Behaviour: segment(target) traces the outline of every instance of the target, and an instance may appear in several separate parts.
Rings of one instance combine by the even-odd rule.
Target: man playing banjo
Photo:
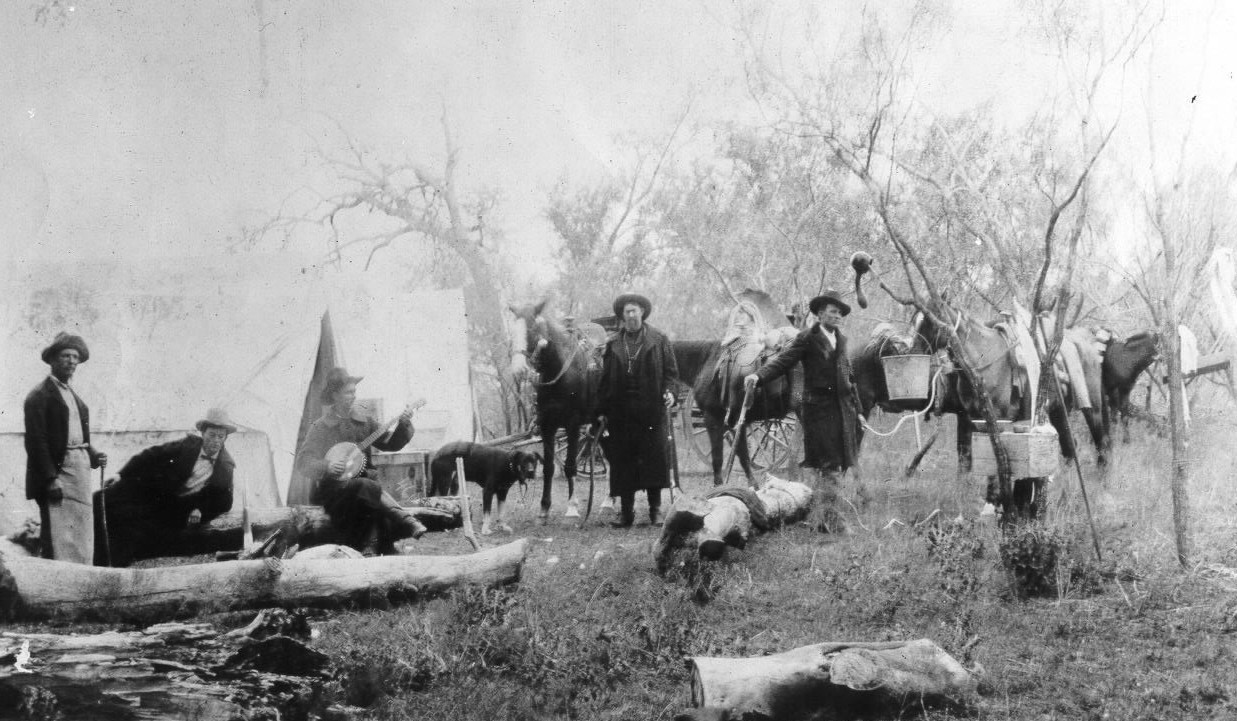
[[[312,483],[312,501],[323,506],[334,527],[343,535],[345,544],[363,552],[373,544],[378,555],[396,554],[395,541],[409,537],[417,538],[427,531],[425,527],[410,513],[370,475],[370,447],[385,451],[398,451],[410,441],[414,432],[411,421],[412,407],[405,410],[389,434],[373,419],[361,416],[353,409],[360,377],[349,376],[345,369],[336,367],[328,374],[321,398],[326,405],[322,416],[311,424],[296,459],[296,469]],[[341,443],[350,445],[336,448]]]

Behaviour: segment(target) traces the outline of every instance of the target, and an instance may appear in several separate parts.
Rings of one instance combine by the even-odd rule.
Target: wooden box
[[[1050,426],[1042,426],[1023,432],[1016,432],[1004,426],[999,434],[1010,460],[1012,478],[1026,478],[1050,476],[1057,472],[1060,453],[1057,434]],[[972,434],[972,473],[984,476],[997,476],[996,457],[987,431],[977,431]],[[977,428],[983,428],[983,423],[976,423]]]
[[[402,503],[424,498],[428,495],[428,480],[430,452],[424,451],[401,451],[389,453],[377,452],[372,453],[372,464],[380,485]]]

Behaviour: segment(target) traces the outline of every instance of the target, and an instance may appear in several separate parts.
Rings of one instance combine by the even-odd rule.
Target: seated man
[[[395,541],[408,537],[419,538],[426,528],[370,475],[371,446],[384,451],[398,451],[412,439],[411,409],[405,411],[389,434],[382,434],[378,423],[361,415],[355,407],[359,377],[349,376],[344,368],[334,368],[329,372],[321,397],[325,405],[322,416],[309,427],[296,458],[296,470],[313,484],[312,502],[322,505],[333,525],[344,537],[343,543],[365,553],[371,549],[379,555],[397,554]],[[330,453],[337,444],[353,444],[364,460],[356,470],[348,462]]]
[[[227,436],[237,430],[222,409],[212,409],[195,425],[201,434],[147,448],[129,460],[121,470],[119,476],[94,495],[95,523],[94,565],[128,566],[137,558],[153,557],[169,537],[189,527],[208,522],[231,509],[233,501],[233,478],[235,463],[224,447]]]

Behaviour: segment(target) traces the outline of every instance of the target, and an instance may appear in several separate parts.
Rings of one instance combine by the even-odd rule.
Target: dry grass
[[[1237,717],[1237,684],[1233,640],[1237,627],[1237,534],[1234,522],[1237,419],[1230,411],[1195,412],[1190,487],[1193,563],[1183,571],[1176,562],[1169,489],[1169,443],[1138,428],[1103,474],[1084,452],[1083,471],[1104,560],[1096,560],[1074,469],[1064,466],[1049,490],[1051,521],[1028,533],[1004,537],[990,516],[981,516],[982,482],[956,479],[951,418],[914,478],[904,478],[901,469],[916,447],[913,432],[867,440],[861,481],[849,480],[853,536],[830,538],[797,526],[759,536],[745,550],[731,549],[721,563],[701,563],[686,557],[663,577],[656,574],[651,549],[660,529],[648,525],[640,502],[635,529],[609,528],[613,513],[597,513],[584,530],[557,516],[544,526],[536,518],[536,491],[511,508],[515,533],[534,542],[520,585],[500,590],[465,588],[416,606],[323,614],[316,623],[322,633],[315,643],[333,658],[337,671],[323,698],[365,709],[362,716],[375,719],[669,719],[689,704],[688,656],[755,656],[822,641],[932,639],[983,675],[983,694],[972,710],[926,710],[929,719],[1185,719]],[[423,553],[467,553],[470,547],[458,531],[428,536],[417,544]],[[688,493],[703,493],[710,486],[699,464],[683,478]],[[490,546],[511,540],[506,534],[483,539]]]
[[[981,483],[955,480],[952,431],[947,428],[915,478],[903,479],[900,470],[914,448],[913,434],[868,441],[862,483],[851,485],[853,535],[838,539],[795,527],[763,535],[715,565],[687,561],[660,578],[654,571],[651,549],[658,530],[645,524],[623,532],[594,521],[583,531],[557,517],[544,527],[535,520],[534,494],[515,512],[517,534],[533,538],[534,544],[520,587],[501,591],[464,590],[419,607],[340,615],[325,625],[322,645],[340,661],[339,693],[377,719],[667,719],[689,704],[686,658],[695,655],[760,655],[820,641],[930,638],[984,674],[984,695],[967,717],[985,719],[1192,719],[1237,717],[1237,685],[1232,638],[1237,622],[1233,509],[1234,419],[1230,414],[1197,412],[1190,494],[1196,553],[1191,569],[1177,566],[1172,531],[1168,440],[1142,437],[1119,451],[1103,476],[1084,455],[1085,478],[1105,560],[1096,561],[1074,470],[1065,466],[1051,490],[1052,520],[1034,539],[1005,540],[989,517],[980,517]],[[1038,596],[1022,600],[1000,553],[1043,548],[1047,542],[1057,554]],[[456,534],[438,534],[426,551],[465,552],[465,541]],[[694,472],[684,481],[689,492],[705,491],[706,476]],[[928,718],[954,718],[949,711],[928,711]]]

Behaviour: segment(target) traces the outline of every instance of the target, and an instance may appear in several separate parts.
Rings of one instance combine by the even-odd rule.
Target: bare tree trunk
[[[1173,520],[1178,562],[1184,567],[1189,567],[1191,555],[1191,541],[1188,490],[1189,475],[1188,464],[1189,429],[1185,423],[1180,353],[1180,341],[1177,329],[1175,304],[1171,291],[1165,297],[1165,322],[1164,337],[1168,347],[1167,359],[1168,373],[1169,419],[1172,454],[1170,486],[1173,506]],[[1165,264],[1167,275],[1172,277],[1175,252],[1171,244],[1165,242]]]

